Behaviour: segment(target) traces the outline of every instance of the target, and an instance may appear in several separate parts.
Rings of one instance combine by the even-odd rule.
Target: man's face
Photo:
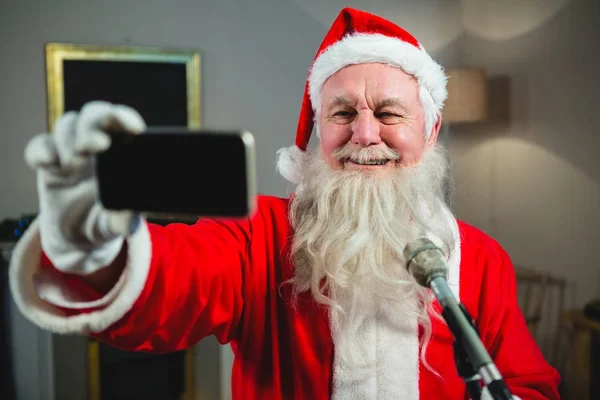
[[[425,120],[415,80],[401,70],[380,64],[363,64],[344,68],[330,78],[323,87],[321,111],[317,122],[321,138],[321,151],[307,153],[303,161],[303,179],[296,189],[290,211],[290,219],[294,232],[291,255],[294,263],[294,286],[298,293],[309,290],[317,301],[330,305],[333,336],[337,338],[337,350],[343,359],[352,359],[355,355],[352,332],[362,329],[363,323],[374,315],[388,315],[386,321],[404,322],[406,317],[420,316],[426,333],[430,329],[427,308],[431,301],[428,292],[414,281],[406,269],[403,251],[407,244],[420,237],[429,237],[445,250],[454,248],[454,221],[449,208],[444,202],[443,185],[447,170],[445,152],[435,145],[439,120],[425,140]]]
[[[425,124],[424,115],[418,93],[418,85],[414,78],[400,69],[377,63],[347,66],[326,80],[322,90],[322,105],[318,123],[321,139],[321,148],[327,162],[331,167],[375,172],[388,170],[401,166],[412,166],[419,162],[426,147],[434,145],[440,125],[439,121],[434,125],[428,139],[425,139]],[[369,148],[373,150],[393,149],[400,156],[376,160],[339,159],[334,156],[334,151],[350,143],[355,148]],[[389,152],[375,152],[375,154],[389,154]]]

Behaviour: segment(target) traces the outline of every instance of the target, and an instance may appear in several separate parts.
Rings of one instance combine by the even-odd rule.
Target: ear
[[[442,122],[442,115],[438,111],[436,121],[431,129],[431,131],[428,138],[427,139],[427,145],[429,146],[433,146],[436,144],[439,132],[441,128]]]

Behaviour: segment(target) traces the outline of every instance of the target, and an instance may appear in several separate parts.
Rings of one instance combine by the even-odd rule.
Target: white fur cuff
[[[123,274],[116,286],[103,298],[94,302],[85,302],[73,295],[63,283],[49,277],[40,271],[40,262],[42,251],[38,220],[35,219],[15,247],[10,263],[9,279],[12,296],[21,313],[40,328],[58,333],[79,333],[98,332],[104,330],[124,316],[131,308],[143,290],[149,271],[151,256],[151,243],[148,228],[144,222],[128,240],[128,256]],[[102,305],[106,305],[102,310],[67,317],[57,306],[74,309],[98,307]]]

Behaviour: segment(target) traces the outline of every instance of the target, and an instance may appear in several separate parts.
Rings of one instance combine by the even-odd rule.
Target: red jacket
[[[279,286],[292,276],[293,269],[286,257],[291,233],[288,221],[288,200],[263,195],[258,200],[257,212],[247,220],[202,220],[192,226],[177,224],[163,227],[146,223],[127,243],[127,266],[118,287],[110,293],[95,293],[78,278],[57,272],[44,256],[39,264],[41,250],[36,222],[30,227],[14,254],[11,274],[15,299],[23,312],[42,328],[60,332],[87,333],[118,348],[134,351],[167,352],[188,348],[208,335],[215,335],[221,344],[230,343],[235,356],[232,377],[232,399],[292,399],[323,400],[335,397],[332,389],[334,352],[326,311],[314,303],[308,295],[301,297],[296,309],[290,303],[290,286]],[[497,243],[480,231],[459,221],[460,245],[460,298],[475,319],[482,340],[513,393],[523,399],[558,399],[558,374],[544,359],[528,330],[517,304],[515,275],[509,257]],[[398,381],[390,387],[399,398],[405,398],[401,392],[406,383],[418,382],[418,399],[468,399],[468,394],[455,368],[452,335],[444,324],[433,320],[433,336],[427,348],[427,361],[441,376],[436,376],[417,361],[413,372],[398,373]],[[53,286],[69,293],[69,302],[60,303],[43,294]],[[33,284],[32,276],[45,276],[45,285]]]

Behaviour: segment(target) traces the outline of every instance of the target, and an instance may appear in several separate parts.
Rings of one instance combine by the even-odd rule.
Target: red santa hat
[[[308,77],[304,92],[296,134],[295,145],[278,150],[277,169],[286,179],[294,183],[299,183],[302,178],[302,165],[313,128],[315,115],[321,107],[321,89],[327,79],[341,69],[349,65],[365,63],[383,63],[400,68],[417,79],[421,99],[425,98],[429,101],[422,106],[434,107],[440,111],[447,96],[446,77],[441,66],[433,60],[420,43],[408,32],[391,22],[373,14],[350,8],[344,8],[337,17],[323,41],[316,55]]]

